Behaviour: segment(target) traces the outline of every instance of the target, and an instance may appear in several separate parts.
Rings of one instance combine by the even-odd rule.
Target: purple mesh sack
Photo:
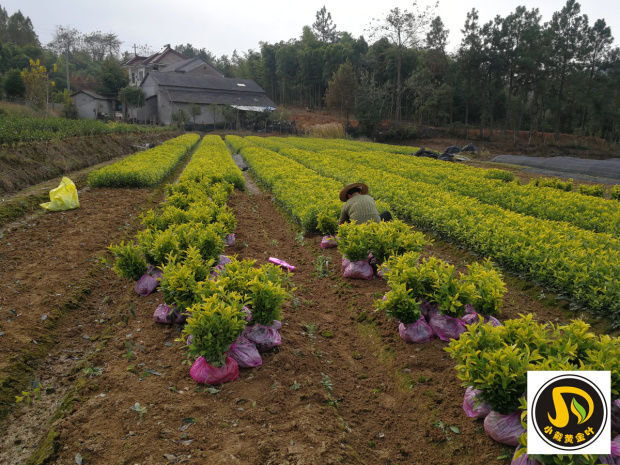
[[[234,232],[226,235],[224,240],[225,246],[234,246],[236,241]]]
[[[475,313],[470,313],[466,314],[461,318],[461,322],[465,325],[468,325],[481,322],[480,321],[480,315],[474,312]]]
[[[437,313],[431,316],[429,324],[435,333],[441,340],[449,342],[452,339],[458,339],[462,333],[466,331],[466,327],[460,320],[460,319]]]
[[[523,453],[519,458],[515,459],[513,454],[513,458],[511,462],[511,465],[540,465],[540,462],[533,458],[530,458],[528,454],[527,453]],[[515,448],[515,456],[516,454],[520,447]]]
[[[262,364],[262,359],[255,345],[250,341],[241,335],[231,346],[227,353],[229,357],[236,361],[240,368],[251,368],[259,366]]]
[[[325,237],[324,235],[320,244],[320,247],[324,249],[333,248],[338,246],[338,238],[335,236],[326,235]]]
[[[219,255],[219,260],[218,265],[223,266],[224,266],[232,262],[232,260],[227,256],[223,255]]]
[[[341,266],[343,270],[346,269],[351,262],[351,261],[344,256],[342,257]]]
[[[377,277],[384,279],[388,279],[386,277],[386,274],[389,270],[389,268],[384,264],[377,268],[376,273]]]
[[[147,271],[135,284],[134,289],[136,293],[142,296],[147,296],[156,291],[157,288],[163,275],[163,271],[159,269],[152,265],[149,265]]]
[[[489,414],[491,410],[491,406],[477,397],[483,392],[481,390],[473,389],[470,385],[466,391],[464,397],[463,405],[463,409],[468,417],[473,418],[485,418]]]
[[[176,317],[174,323],[179,324],[184,324],[187,320],[187,318],[191,315],[189,311],[185,311],[181,312],[180,311],[176,312]]]
[[[214,266],[208,278],[211,282],[212,281],[218,278],[222,272],[224,268],[224,265],[217,265],[215,266]]]
[[[247,316],[243,319],[247,322],[251,321],[252,317],[252,314],[250,309],[246,306],[245,305],[242,309],[242,310],[246,315]]]
[[[161,304],[157,306],[153,315],[153,320],[155,323],[166,324],[170,325],[174,323],[178,317],[179,313],[175,305],[169,306],[165,304]]]
[[[277,346],[281,345],[281,337],[277,330],[269,326],[265,326],[260,324],[254,324],[253,326],[249,326],[243,331],[242,336],[249,340],[251,342],[255,344],[259,352],[265,352]]]
[[[485,324],[487,323],[491,323],[494,327],[501,326],[502,324],[500,321],[493,316],[485,316],[484,319]]]
[[[609,465],[620,465],[620,457],[615,456],[612,454],[610,455],[602,455],[598,456],[599,463],[598,461],[597,463]]]
[[[201,384],[217,385],[226,383],[234,380],[239,377],[239,372],[237,362],[229,356],[226,361],[226,365],[222,367],[215,367],[211,365],[201,356],[195,361],[190,370],[191,377],[197,382]]]
[[[612,440],[611,445],[611,455],[617,458],[620,457],[620,435],[618,435]]]
[[[420,304],[421,313],[425,318],[427,322],[430,322],[431,317],[439,312],[438,305],[434,304],[431,304],[430,302],[422,300]]]
[[[367,261],[357,261],[353,262],[350,262],[343,271],[343,277],[353,279],[358,279],[371,280],[374,274],[373,269]]]
[[[519,411],[509,415],[503,415],[492,410],[486,417],[484,421],[484,428],[486,433],[496,441],[509,446],[519,446],[518,439],[525,431],[521,424],[520,418],[521,414]]]
[[[408,343],[424,343],[432,340],[435,336],[435,334],[430,326],[426,322],[423,316],[421,316],[417,322],[408,324],[400,323],[399,326],[399,334],[402,340]]]

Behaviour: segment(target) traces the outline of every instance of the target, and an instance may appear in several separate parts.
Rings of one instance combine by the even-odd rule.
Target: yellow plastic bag
[[[40,204],[41,207],[50,211],[62,211],[72,209],[79,207],[79,203],[77,191],[75,184],[67,177],[63,177],[60,185],[56,188],[50,191],[50,198],[51,202]]]

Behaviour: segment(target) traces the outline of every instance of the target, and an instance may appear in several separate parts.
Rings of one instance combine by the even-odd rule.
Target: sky
[[[338,30],[349,32],[355,37],[362,35],[368,40],[368,29],[374,18],[381,19],[393,8],[398,7],[402,10],[415,11],[412,1],[393,0],[383,3],[376,0],[307,0],[303,1],[287,0],[252,1],[246,0],[213,1],[207,0],[132,0],[56,0],[52,1],[34,0],[0,0],[0,4],[10,15],[19,10],[30,18],[41,43],[45,45],[51,41],[56,26],[72,27],[84,33],[99,31],[115,33],[122,42],[121,51],[133,51],[133,45],[147,45],[155,52],[167,44],[173,46],[190,43],[197,48],[205,48],[216,56],[231,55],[235,49],[241,55],[250,49],[260,51],[260,42],[274,43],[299,38],[305,25],[311,26],[315,19],[316,12],[325,6]],[[435,12],[449,30],[448,51],[453,53],[458,47],[467,12],[474,8],[478,9],[481,25],[499,15],[504,18],[522,4],[529,9],[539,8],[543,23],[550,20],[553,13],[562,9],[567,0],[472,0],[468,1],[440,0]],[[618,0],[581,0],[581,13],[588,15],[591,26],[597,19],[604,19],[615,37],[614,46],[620,46],[620,8],[612,6]],[[418,10],[434,5],[434,0],[418,0]]]

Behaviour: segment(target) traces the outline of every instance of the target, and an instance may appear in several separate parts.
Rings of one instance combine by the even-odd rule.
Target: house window
[[[132,84],[135,84],[135,73],[132,72],[131,76],[131,80]]]
[[[139,80],[141,81],[143,78],[143,71],[139,71]]]

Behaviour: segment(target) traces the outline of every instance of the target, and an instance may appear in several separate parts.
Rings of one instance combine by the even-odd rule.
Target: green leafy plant
[[[272,324],[274,320],[279,319],[280,315],[281,306],[288,294],[287,291],[278,284],[265,279],[258,274],[248,285],[250,302],[252,309],[252,322],[264,325],[268,325]]]
[[[141,406],[139,402],[135,402],[135,404],[134,405],[130,407],[130,410],[137,412],[139,415],[139,419],[141,420],[143,416],[147,413],[147,407],[145,406]]]
[[[329,268],[330,257],[324,256],[326,255],[320,254],[313,262],[315,269],[315,275],[319,278],[323,278],[329,276],[330,271]]]
[[[122,355],[122,357],[127,359],[127,361],[131,361],[135,359],[136,358],[135,351],[135,344],[132,342],[128,341],[124,341],[124,345],[126,350],[126,353]]]
[[[335,235],[338,230],[338,221],[340,212],[337,204],[333,204],[328,207],[322,210],[317,214],[317,230],[325,235]]]
[[[485,171],[484,177],[488,179],[494,179],[499,180],[505,182],[511,182],[515,180],[515,175],[512,173],[504,170],[496,169],[490,169]]]
[[[591,185],[583,184],[578,184],[578,193],[590,196],[603,198],[605,194],[605,186],[601,184],[595,184]]]
[[[444,423],[444,422],[440,420],[432,425],[440,429],[441,429],[444,434],[447,441],[451,441],[453,437],[453,434],[460,434],[460,430],[458,427],[454,426],[450,426]]]
[[[184,309],[200,301],[199,284],[206,280],[213,261],[205,262],[197,249],[190,246],[187,250],[185,260],[182,262],[177,259],[176,255],[171,256],[168,264],[163,267],[163,277],[161,281],[161,288],[163,292],[165,302],[169,304],[176,304],[179,309]]]
[[[408,290],[405,284],[394,284],[391,289],[386,295],[386,300],[380,299],[374,302],[377,307],[385,311],[387,315],[396,319],[402,323],[407,324],[414,323],[419,320],[421,313],[419,304],[415,299],[411,297],[411,290]]]
[[[610,199],[613,200],[620,200],[620,185],[616,185],[612,187],[610,191]]]
[[[146,259],[142,250],[140,247],[133,243],[124,244],[124,242],[118,245],[112,245],[108,248],[116,257],[114,264],[112,268],[115,273],[121,277],[132,279],[136,281],[147,271],[147,264]]]
[[[531,314],[514,320],[505,320],[503,327],[477,323],[470,326],[468,331],[460,336],[459,340],[452,341],[446,350],[456,361],[457,377],[463,381],[463,385],[482,390],[479,398],[490,403],[493,410],[506,414],[516,411],[520,404],[520,398],[525,391],[527,382],[527,371],[548,370],[567,371],[581,369],[610,371],[612,375],[612,393],[617,396],[620,389],[620,341],[607,335],[597,336],[588,331],[589,327],[584,321],[576,320],[567,325],[547,325],[536,323]]]
[[[298,244],[302,246],[305,246],[305,242],[304,233],[303,231],[298,231],[296,234],[295,239]]]
[[[185,341],[188,336],[192,336],[189,348],[189,355],[196,358],[200,356],[204,357],[208,363],[214,366],[224,366],[227,358],[226,353],[232,344],[239,336],[245,327],[245,313],[242,309],[244,304],[240,295],[236,293],[231,293],[226,296],[214,295],[207,298],[202,303],[197,303],[189,308],[190,316],[182,332],[183,336],[180,340]]]
[[[33,403],[37,402],[41,400],[43,387],[41,385],[38,381],[35,381],[33,391],[21,391],[21,396],[15,396],[16,403],[24,402],[29,405]]]
[[[572,178],[567,181],[563,181],[558,178],[537,178],[532,181],[532,186],[543,187],[549,187],[557,189],[568,192],[571,192],[573,188],[573,182]]]
[[[333,384],[330,378],[327,374],[321,372],[322,380],[318,382],[320,383],[328,394],[330,394],[333,390]]]

